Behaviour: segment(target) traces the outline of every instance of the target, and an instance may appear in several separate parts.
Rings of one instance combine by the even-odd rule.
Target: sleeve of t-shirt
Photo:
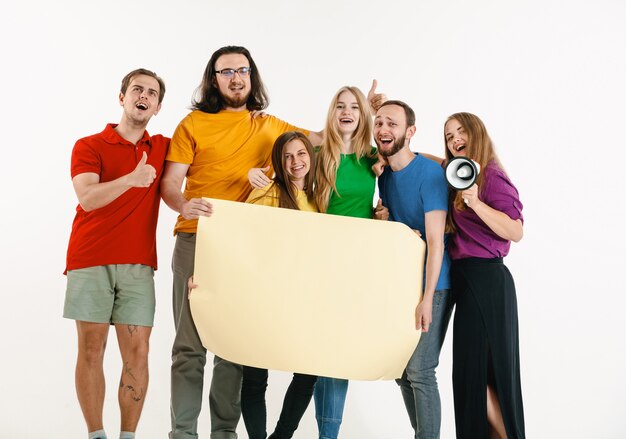
[[[189,114],[178,125],[170,142],[170,144],[166,159],[168,161],[186,164],[190,164],[193,162],[195,151],[195,141],[193,135],[193,120]]]
[[[278,200],[275,188],[271,183],[264,188],[260,189],[256,188],[252,190],[246,201],[248,203],[267,206],[276,207],[278,206]]]
[[[443,169],[433,162],[433,166],[429,166],[422,188],[422,195],[424,206],[424,212],[428,212],[437,210],[448,211],[448,188]]]
[[[370,150],[370,157],[366,157],[366,158],[368,165],[371,169],[374,164],[378,161],[378,152],[376,148],[372,146]]]
[[[387,179],[389,171],[386,168],[378,178],[379,197],[382,201],[383,205],[388,208],[389,201],[386,198],[385,186],[387,183]],[[391,210],[389,210],[389,216],[388,221],[395,221]]]
[[[492,173],[486,185],[488,190],[488,197],[487,204],[491,207],[506,214],[514,220],[520,219],[523,223],[523,217],[522,212],[523,206],[519,198],[519,193],[508,177],[502,172],[498,170]]]
[[[71,175],[72,179],[79,174],[88,173],[94,173],[100,175],[101,171],[101,158],[99,153],[85,140],[82,139],[77,141],[72,151],[71,166]]]
[[[271,118],[270,121],[274,126],[274,127],[278,132],[283,133],[290,131],[296,131],[301,132],[307,136],[310,134],[310,131],[302,128],[297,127],[286,122],[278,118],[273,116],[268,116]]]

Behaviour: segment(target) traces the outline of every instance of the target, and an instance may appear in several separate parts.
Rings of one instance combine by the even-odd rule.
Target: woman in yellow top
[[[278,136],[274,144],[272,154],[272,163],[275,173],[274,181],[262,189],[254,189],[246,202],[250,203],[313,212],[318,212],[313,193],[315,169],[312,144],[305,135],[299,132],[291,131]],[[268,376],[268,370],[243,365],[243,378],[241,396],[241,406],[244,423],[250,439],[265,439],[267,434],[266,429],[266,405],[265,398]],[[275,429],[268,439],[291,438],[310,402],[317,376],[295,373],[286,393],[281,413]]]
[[[372,218],[372,209],[376,178],[371,168],[377,159],[376,149],[371,146],[372,126],[372,117],[370,108],[379,107],[380,103],[377,99],[385,100],[384,95],[375,94],[376,82],[374,82],[367,98],[357,87],[349,86],[342,87],[336,92],[329,105],[322,144],[317,148],[315,180],[315,199],[320,212],[331,214],[361,218]],[[319,376],[314,393],[317,420],[320,439],[337,439],[343,415],[349,380]],[[262,173],[270,168],[260,169],[251,169],[248,175],[251,185],[256,188],[271,181]],[[382,211],[379,204],[381,219],[388,215],[388,211]],[[252,195],[258,192],[257,188]]]

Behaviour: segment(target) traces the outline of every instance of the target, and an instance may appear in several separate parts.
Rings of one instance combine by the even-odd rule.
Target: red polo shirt
[[[71,177],[84,173],[94,173],[100,175],[100,182],[112,181],[133,171],[145,151],[148,157],[147,163],[155,168],[157,176],[154,182],[147,188],[130,188],[107,206],[88,212],[84,211],[80,205],[77,206],[68,248],[66,271],[95,266],[114,264],[141,264],[157,268],[156,241],[156,229],[160,199],[159,183],[162,176],[165,157],[170,139],[160,135],[150,136],[146,131],[140,141],[135,145],[124,139],[114,130],[116,124],[108,124],[103,132],[78,140],[73,148],[71,164]]]

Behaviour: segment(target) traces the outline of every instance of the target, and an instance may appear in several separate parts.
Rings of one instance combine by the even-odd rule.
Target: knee
[[[89,339],[87,340],[83,340],[79,345],[79,349],[78,353],[79,357],[82,361],[94,366],[102,363],[106,346],[106,341],[99,340],[95,339]]]
[[[263,392],[267,389],[268,377],[268,371],[263,369],[248,367],[244,367],[242,375],[243,375],[242,382],[242,394],[247,393],[254,393]]]
[[[244,380],[242,384],[241,391],[241,396],[242,400],[245,400],[255,396],[265,395],[267,390],[267,383],[255,382],[246,381]]]
[[[223,381],[236,382],[242,382],[243,374],[243,366],[220,358],[215,355],[213,366],[213,379],[218,379]],[[267,369],[266,371],[266,377],[267,375]]]
[[[407,370],[407,381],[410,385],[414,387],[425,386],[431,386],[437,384],[435,368],[428,368],[426,369]]]
[[[123,355],[124,361],[128,361],[136,365],[135,367],[142,365],[147,366],[148,361],[149,349],[149,344],[148,340],[144,340],[144,341],[134,344],[126,349]]]
[[[149,354],[149,341],[150,340],[146,339],[134,346],[132,350],[133,355],[138,358],[143,358],[147,359],[147,358]]]

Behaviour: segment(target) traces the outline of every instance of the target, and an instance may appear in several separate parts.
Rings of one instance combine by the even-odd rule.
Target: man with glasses
[[[252,112],[265,109],[268,103],[267,95],[255,64],[248,50],[237,46],[227,46],[216,51],[209,60],[192,106],[193,111],[182,120],[174,133],[161,186],[163,199],[168,206],[180,214],[175,227],[176,241],[172,262],[173,276],[173,306],[176,334],[172,350],[171,387],[171,405],[172,429],[169,435],[170,439],[186,439],[197,438],[197,419],[200,413],[206,352],[199,338],[190,313],[187,282],[194,271],[195,235],[199,216],[211,216],[213,206],[201,198],[205,197],[244,202],[251,190],[247,175],[251,168],[270,168],[272,144],[281,133],[294,130],[303,131],[315,145],[321,143],[321,134],[300,129],[272,116],[253,118]],[[241,367],[216,356],[214,360],[213,373],[209,397],[212,439],[229,439],[237,437],[236,428],[240,415]],[[182,182],[187,177],[185,189],[181,194]]]
[[[149,120],[160,110],[165,91],[163,80],[147,69],[137,69],[127,74],[122,81],[119,99],[123,112],[120,124],[108,124],[102,132],[77,141],[72,152],[71,167],[72,182],[79,201],[67,251],[67,286],[63,316],[77,321],[78,355],[75,374],[77,395],[87,426],[89,439],[106,439],[103,423],[103,409],[105,390],[103,358],[110,327],[114,324],[123,364],[118,394],[121,419],[121,439],[132,439],[140,418],[148,384],[148,348],[155,310],[154,271],[157,267],[156,230],[160,198],[160,182],[169,139],[160,135],[150,136],[146,130]]]

